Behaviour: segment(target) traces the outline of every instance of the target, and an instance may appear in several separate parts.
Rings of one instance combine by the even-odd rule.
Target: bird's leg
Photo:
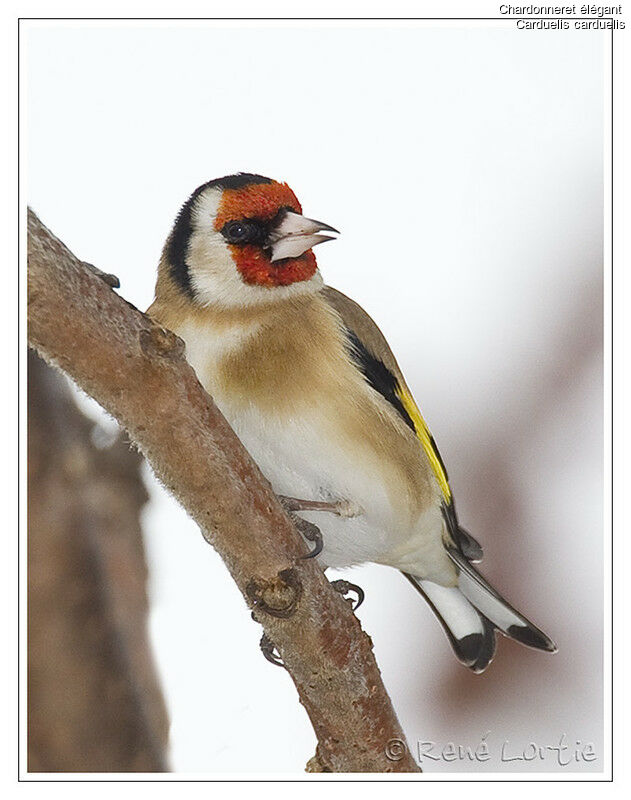
[[[285,496],[279,496],[279,500],[291,517],[300,533],[309,541],[315,542],[315,546],[312,551],[302,558],[306,559],[312,558],[320,554],[323,548],[323,540],[322,535],[318,527],[297,515],[296,511],[328,511],[342,516],[351,517],[361,513],[359,507],[349,501],[344,500],[333,503],[302,500]],[[358,598],[353,605],[353,611],[358,609],[365,599],[365,594],[362,588],[346,580],[340,579],[330,582],[335,591],[345,596],[348,592],[354,592]],[[263,650],[263,639],[260,644]]]
[[[323,546],[322,534],[317,526],[296,515],[297,511],[323,511],[333,513],[342,517],[349,518],[361,514],[361,510],[358,505],[347,500],[342,500],[334,502],[316,501],[305,500],[279,495],[279,500],[294,522],[296,526],[305,539],[315,543],[314,549],[302,558],[314,558],[322,552]]]
[[[280,667],[284,667],[284,664],[278,653],[274,644],[268,636],[264,633],[260,641],[260,649],[266,659],[273,664]]]
[[[365,593],[359,586],[343,579],[340,579],[330,582],[335,591],[345,596],[349,592],[355,592],[357,596],[357,600],[353,606],[353,611],[356,611],[363,602],[365,598]]]
[[[361,514],[361,510],[358,505],[348,500],[341,500],[332,502],[304,500],[285,496],[279,496],[279,499],[284,508],[289,512],[306,511],[320,511],[333,513],[342,517],[349,518],[357,516]]]

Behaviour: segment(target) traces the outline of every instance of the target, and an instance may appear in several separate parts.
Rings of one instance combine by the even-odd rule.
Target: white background
[[[238,170],[254,171],[290,182],[308,214],[342,230],[340,241],[317,249],[325,280],[362,302],[386,333],[442,451],[464,523],[485,545],[485,573],[557,641],[561,652],[551,657],[502,641],[496,661],[483,676],[472,676],[456,663],[432,615],[401,577],[382,568],[366,567],[349,573],[369,595],[359,615],[374,641],[377,659],[409,739],[476,746],[486,731],[493,759],[475,770],[555,770],[555,761],[499,762],[502,741],[513,756],[529,743],[592,742],[602,758],[602,225],[603,37],[595,33],[519,32],[510,27],[311,25],[254,23],[246,28],[170,24],[161,26],[32,25],[27,32],[28,201],[44,221],[78,256],[120,276],[122,295],[143,309],[151,302],[156,261],[178,207],[201,181]],[[183,772],[300,771],[314,749],[314,737],[288,677],[255,653],[260,632],[220,562],[182,512],[155,485],[146,516],[146,537],[152,573],[152,635],[172,720],[172,765]],[[470,770],[470,763],[429,762],[426,771]],[[563,769],[603,769],[600,760]]]

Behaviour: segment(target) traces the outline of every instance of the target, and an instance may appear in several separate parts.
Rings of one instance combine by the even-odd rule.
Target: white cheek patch
[[[203,192],[197,200],[192,210],[192,222],[193,232],[190,238],[186,258],[191,284],[199,304],[210,306],[215,305],[227,307],[257,305],[286,297],[318,291],[323,284],[318,270],[310,280],[281,287],[266,287],[249,285],[244,282],[230,251],[229,247],[221,233],[215,229],[214,225],[223,192],[216,187]]]
[[[192,223],[195,230],[201,232],[215,232],[214,226],[222,196],[222,190],[218,187],[205,189],[196,200],[192,212]]]
[[[222,189],[212,188],[203,192],[197,200],[192,210],[192,222],[193,232],[190,238],[187,254],[187,263],[192,287],[199,302],[205,305],[214,303],[228,305],[244,285],[228,246],[220,232],[216,231],[214,226],[222,195]]]

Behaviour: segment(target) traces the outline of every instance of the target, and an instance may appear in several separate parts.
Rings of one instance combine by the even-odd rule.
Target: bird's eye
[[[249,228],[246,224],[238,222],[232,222],[227,225],[225,231],[226,238],[235,243],[244,241],[248,238]]]
[[[226,241],[232,244],[263,244],[267,236],[267,231],[265,225],[257,220],[233,220],[226,223],[223,227],[221,231]]]

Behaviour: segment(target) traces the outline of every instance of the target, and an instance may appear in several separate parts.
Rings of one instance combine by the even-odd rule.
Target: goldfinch
[[[147,313],[185,340],[187,357],[201,381],[278,494],[294,499],[303,519],[319,526],[324,546],[318,558],[323,567],[341,568],[370,561],[400,569],[427,601],[441,623],[460,662],[478,674],[486,668],[495,654],[497,630],[527,646],[551,652],[557,650],[551,639],[504,600],[472,565],[483,557],[479,543],[459,525],[447,473],[435,443],[382,333],[365,311],[348,297],[323,283],[312,248],[331,238],[336,229],[302,215],[301,205],[288,185],[259,175],[241,173],[209,181],[196,189],[180,210],[162,252],[154,300]],[[321,513],[327,507],[339,513]]]

